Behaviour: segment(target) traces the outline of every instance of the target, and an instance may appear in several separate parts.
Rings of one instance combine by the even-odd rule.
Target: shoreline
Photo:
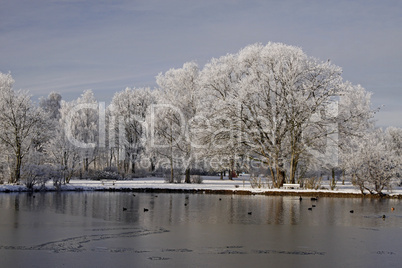
[[[97,189],[93,191],[102,192],[125,192],[148,193],[169,193],[192,194],[200,194],[223,195],[251,195],[274,196],[286,196],[309,197],[326,197],[349,198],[373,198],[378,199],[382,198],[389,199],[402,199],[402,195],[392,195],[386,194],[382,195],[373,194],[351,193],[336,192],[314,191],[305,190],[301,192],[301,191],[284,190],[280,191],[275,191],[265,190],[260,192],[256,192],[247,190],[220,190],[198,189],[179,189],[157,188],[121,188],[119,189]]]
[[[67,184],[61,185],[60,190],[54,186],[52,181],[48,181],[45,185],[38,186],[34,186],[34,189],[28,189],[24,184],[0,184],[0,193],[59,192],[122,192],[145,193],[168,193],[191,194],[239,195],[281,196],[314,197],[358,198],[369,198],[378,199],[382,198],[391,199],[402,199],[402,188],[396,185],[391,189],[383,191],[383,195],[365,193],[363,194],[347,180],[343,185],[339,181],[334,190],[329,190],[331,189],[329,181],[323,181],[317,190],[309,189],[296,189],[270,188],[266,179],[262,179],[260,188],[252,188],[248,177],[240,177],[229,180],[226,176],[223,180],[216,176],[204,176],[201,184],[173,183],[167,183],[163,177],[147,177],[125,180],[95,180],[73,179]]]
[[[75,186],[76,187],[68,187],[68,185],[59,190],[53,187],[37,188],[31,190],[26,188],[25,186],[20,185],[15,189],[0,188],[0,194],[5,193],[28,193],[69,192],[116,192],[149,193],[166,193],[189,194],[199,194],[222,195],[238,195],[281,196],[295,196],[304,198],[315,197],[319,198],[323,197],[342,198],[360,198],[383,199],[402,199],[402,194],[389,194],[387,193],[382,195],[365,193],[365,194],[353,192],[341,192],[322,190],[294,190],[272,189],[232,189],[234,190],[226,189],[196,189],[152,187],[133,187],[135,188],[127,187],[96,187],[92,188]]]

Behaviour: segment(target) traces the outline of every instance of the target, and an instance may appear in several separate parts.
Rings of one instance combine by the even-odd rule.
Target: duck
[[[308,210],[312,211],[312,208],[308,208]]]
[[[123,207],[123,211],[126,211],[128,209],[125,207]]]
[[[300,201],[302,201],[302,197],[300,195],[299,200]]]
[[[248,215],[252,215],[252,212],[248,212]]]
[[[350,213],[354,213],[354,210],[350,210]]]
[[[145,208],[142,210],[145,212],[149,211],[149,209]]]

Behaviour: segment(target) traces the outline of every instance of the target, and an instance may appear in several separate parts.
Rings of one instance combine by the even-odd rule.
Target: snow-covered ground
[[[130,180],[122,180],[116,181],[110,180],[106,181],[90,180],[71,180],[69,184],[63,185],[61,190],[66,191],[72,191],[119,190],[134,191],[144,189],[165,190],[167,191],[172,190],[176,191],[185,190],[216,192],[223,191],[228,192],[233,191],[233,193],[240,192],[259,193],[261,194],[266,193],[281,194],[286,195],[287,193],[291,194],[300,193],[321,193],[358,194],[361,192],[349,182],[345,182],[345,186],[338,180],[335,190],[330,190],[328,179],[321,182],[321,189],[317,190],[305,189],[269,189],[265,183],[263,188],[252,188],[248,177],[240,177],[229,180],[225,177],[223,181],[219,177],[209,176],[204,176],[202,184],[172,183],[166,183],[164,178],[153,177],[147,178],[142,178]],[[28,191],[24,185],[18,185],[4,184],[0,186],[0,192],[17,192]],[[402,196],[402,187],[395,187],[390,191],[384,190],[383,193],[395,196],[398,195]],[[47,182],[45,190],[51,191],[56,189],[51,182]]]

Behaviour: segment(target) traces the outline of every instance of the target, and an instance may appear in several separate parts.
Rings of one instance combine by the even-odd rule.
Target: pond
[[[399,267],[402,260],[402,208],[400,200],[385,199],[335,198],[319,198],[316,202],[304,196],[302,201],[297,197],[189,194],[123,193],[110,192],[61,192],[63,193],[0,194],[0,255],[2,267],[246,267],[350,267]]]

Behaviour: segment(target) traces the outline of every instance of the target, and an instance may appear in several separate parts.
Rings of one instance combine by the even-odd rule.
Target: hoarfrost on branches
[[[392,128],[388,128],[385,132],[381,129],[376,129],[364,134],[362,137],[356,137],[351,140],[349,149],[344,152],[345,161],[344,166],[346,172],[352,176],[352,181],[356,186],[360,188],[361,192],[367,191],[373,194],[378,194],[382,195],[384,188],[391,188],[392,181],[400,178],[401,166],[401,156],[400,152],[401,136],[401,129]]]
[[[362,87],[343,80],[341,68],[328,61],[323,61],[307,56],[300,48],[278,43],[249,45],[235,53],[212,59],[201,68],[195,62],[187,62],[182,67],[161,73],[156,78],[157,88],[127,88],[115,94],[109,106],[97,101],[92,91],[87,90],[77,99],[69,102],[62,100],[61,95],[52,91],[47,98],[41,98],[38,105],[32,102],[27,92],[13,89],[14,81],[10,74],[0,74],[0,144],[2,151],[0,169],[11,183],[17,183],[22,179],[29,187],[53,177],[56,187],[68,182],[73,177],[100,177],[104,173],[110,173],[118,179],[141,172],[169,171],[169,183],[185,175],[185,182],[191,182],[190,174],[197,172],[221,172],[221,178],[227,170],[230,178],[240,171],[265,173],[272,181],[271,186],[280,187],[285,183],[302,183],[311,173],[331,171],[334,179],[336,171],[341,169],[346,176],[352,176],[354,184],[364,192],[382,194],[385,188],[390,189],[394,181],[400,184],[401,164],[401,129],[390,127],[384,131],[376,130],[372,119],[375,112],[371,107],[371,94]]]

